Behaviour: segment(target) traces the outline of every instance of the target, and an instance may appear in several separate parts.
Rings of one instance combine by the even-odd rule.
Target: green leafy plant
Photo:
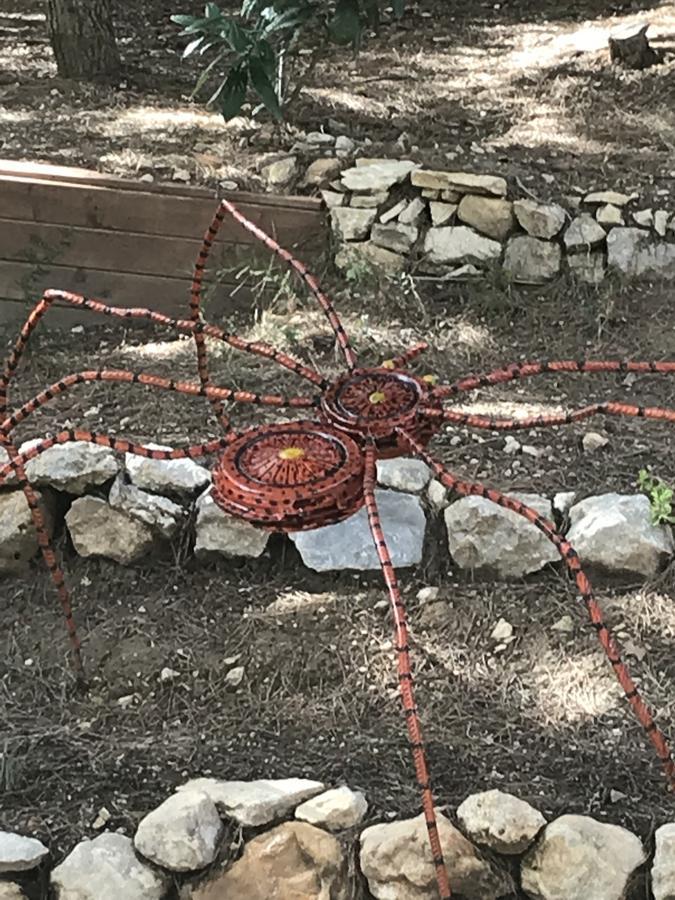
[[[638,481],[638,486],[648,497],[650,501],[652,523],[656,525],[666,523],[675,524],[675,515],[673,509],[673,502],[674,490],[660,479],[653,477],[651,473],[643,469],[639,472]]]
[[[203,16],[173,15],[170,20],[181,27],[180,36],[190,38],[183,52],[183,58],[212,55],[199,76],[192,96],[198,94],[210,80],[214,87],[206,104],[218,108],[226,120],[238,115],[250,89],[276,119],[282,119],[282,110],[289,100],[286,96],[286,71],[289,59],[297,50],[299,38],[304,29],[310,29],[314,40],[318,36],[320,44],[327,41],[359,48],[364,29],[378,27],[383,0],[335,0],[334,4],[326,0],[243,0],[237,14],[221,10],[217,3],[206,3]],[[392,0],[396,15],[402,15],[405,0]]]

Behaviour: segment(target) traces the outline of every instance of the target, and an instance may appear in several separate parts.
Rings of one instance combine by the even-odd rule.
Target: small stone
[[[335,148],[337,153],[345,156],[353,153],[356,148],[356,143],[352,139],[345,135],[339,135],[335,141]]]
[[[654,221],[653,210],[650,208],[642,210],[632,213],[632,217],[638,226],[646,228],[651,227]]]
[[[109,448],[83,441],[76,441],[54,446],[27,462],[25,467],[28,478],[36,485],[49,485],[55,489],[77,495],[84,493],[87,488],[101,485],[115,477],[119,469],[119,465],[113,451]],[[20,452],[26,452],[35,441],[30,441],[21,445]]]
[[[163,667],[160,673],[159,679],[161,683],[167,683],[171,682],[180,677],[180,673],[177,671],[168,667]]]
[[[355,265],[364,265],[369,266],[388,274],[395,274],[403,271],[407,263],[403,256],[378,246],[371,241],[365,242],[354,242],[344,245],[336,255],[334,261],[337,268],[343,270],[347,270]]]
[[[364,194],[353,194],[349,205],[354,208],[375,209],[379,207],[386,202],[388,195],[385,191],[380,193]]]
[[[134,845],[140,854],[163,868],[179,872],[187,872],[202,869],[215,859],[223,829],[222,824],[215,805],[207,794],[196,790],[176,792],[140,821],[134,840]]]
[[[651,874],[651,884],[654,900],[673,900],[675,896],[675,823],[666,823],[657,829],[655,833],[655,850]]]
[[[371,240],[375,245],[380,246],[387,250],[401,254],[407,253],[411,248],[417,239],[418,234],[418,230],[415,226],[402,224],[399,221],[387,224],[374,224],[371,233]]]
[[[457,206],[462,197],[462,194],[456,191],[452,190],[442,190],[440,193],[440,198],[442,201],[450,203]]]
[[[513,639],[513,625],[501,617],[491,631],[490,636],[491,640],[499,642],[509,641]]]
[[[521,452],[521,446],[520,442],[511,435],[507,435],[504,440],[504,444],[503,451],[508,454],[511,455]]]
[[[324,133],[325,132],[314,131],[306,134],[303,139],[305,143],[313,146],[324,147],[335,145],[336,139],[333,135]]]
[[[559,560],[558,552],[545,535],[526,519],[514,511],[503,508],[483,497],[471,496],[459,500],[451,504],[444,512],[446,525],[449,551],[456,565],[464,569],[489,569],[506,578],[519,578]],[[512,497],[532,508],[550,522],[552,516],[551,503],[547,498],[537,495],[513,493]]]
[[[331,158],[322,158],[313,161],[307,169],[303,180],[305,185],[312,186],[320,186],[326,184],[339,175],[341,166],[339,160]]]
[[[25,872],[36,868],[49,855],[49,850],[37,839],[10,832],[0,831],[0,874]]]
[[[428,586],[419,590],[417,594],[417,599],[420,604],[432,603],[438,600],[440,592],[439,588],[435,586]]]
[[[456,213],[458,208],[457,204],[435,201],[429,203],[432,225],[438,227],[447,224],[453,217]]]
[[[343,172],[341,179],[342,183],[348,190],[364,192],[371,191],[387,191],[396,184],[404,181],[412,170],[416,168],[416,163],[408,160],[397,161],[393,160],[358,160],[356,166]]]
[[[623,217],[621,211],[618,207],[611,204],[608,204],[597,208],[595,217],[599,224],[606,226],[620,226],[624,224]]]
[[[507,855],[517,855],[526,851],[546,823],[542,814],[528,803],[509,793],[494,789],[469,796],[457,809],[458,820],[463,830],[473,841],[487,846],[495,852]]]
[[[373,896],[385,900],[434,900],[438,895],[434,874],[434,869],[423,816],[419,816],[414,819],[375,825],[365,829],[360,836],[360,858],[361,868]],[[495,900],[511,893],[513,889],[510,877],[489,863],[469,841],[442,814],[437,814],[440,839],[453,891],[467,900]]]
[[[426,208],[426,204],[422,198],[416,197],[408,203],[406,207],[399,213],[398,220],[402,225],[416,225]]]
[[[564,615],[551,626],[551,630],[559,633],[568,634],[573,632],[575,627],[572,617],[568,615]]]
[[[371,228],[377,217],[377,211],[373,209],[357,209],[349,207],[336,207],[331,210],[331,222],[334,234],[342,241],[358,241],[367,238]]]
[[[438,264],[470,262],[474,263],[489,262],[499,259],[502,249],[501,244],[479,234],[469,227],[463,226],[445,226],[437,228],[433,227],[427,232],[424,243],[424,249],[428,262]]]
[[[38,551],[39,547],[30,509],[22,491],[17,490],[6,493],[0,493],[0,573],[19,573],[25,568]]]
[[[628,795],[621,791],[611,788],[609,794],[610,803],[614,804],[626,799]]]
[[[274,780],[238,781],[225,781],[212,778],[196,778],[177,788],[178,793],[205,793],[222,813],[244,827],[256,827],[268,824],[285,816],[301,803],[321,793],[326,789],[323,783],[306,779],[292,778]]]
[[[397,218],[400,213],[406,208],[407,202],[404,198],[382,213],[379,220],[382,224],[386,224],[391,221]]]
[[[135,855],[131,838],[115,833],[104,833],[91,840],[85,840],[79,843],[60,865],[55,868],[51,875],[51,886],[60,900],[133,900],[163,900],[169,887],[169,877],[165,874],[152,869],[141,862]]]
[[[541,204],[531,200],[516,200],[513,205],[513,210],[516,218],[523,229],[532,237],[544,239],[550,239],[559,233],[563,226],[566,218],[565,210],[557,204]]]
[[[291,533],[290,538],[295,544],[305,564],[317,572],[347,569],[364,570],[379,570],[380,564],[369,528],[366,510],[362,509],[339,524],[325,526],[311,531]],[[421,561],[426,527],[426,519],[419,497],[399,492],[377,490],[376,494],[382,525],[394,566],[400,568],[415,565]]]
[[[377,482],[383,486],[411,493],[419,493],[426,487],[431,477],[431,471],[424,461],[414,458],[399,457],[391,459],[383,459],[377,461]]]
[[[128,565],[139,559],[152,549],[154,542],[153,532],[147,525],[114,508],[106,501],[97,497],[85,496],[74,501],[65,517],[66,524],[76,552],[83,557],[102,557],[111,559],[123,565]]]
[[[235,688],[241,685],[245,674],[245,669],[242,665],[231,669],[225,676],[225,682],[228,687]]]
[[[588,248],[602,242],[605,238],[605,231],[588,213],[582,213],[574,219],[565,232],[563,239],[566,247],[568,250]]]
[[[478,175],[469,173],[434,171],[418,169],[411,174],[411,183],[417,187],[438,190],[448,190],[453,192],[453,196],[465,194],[472,194],[505,197],[507,192],[507,184],[504,178],[494,176]]]
[[[584,202],[590,204],[606,205],[609,204],[618,207],[622,207],[638,197],[637,194],[628,195],[613,191],[600,191],[591,193],[584,197]]]
[[[180,524],[185,517],[185,511],[182,506],[175,503],[168,498],[143,491],[133,485],[126,484],[121,474],[115,481],[111,487],[108,500],[111,507],[148,526],[165,538],[172,538],[178,530]]]
[[[109,811],[106,807],[101,807],[92,823],[91,827],[95,830],[101,830],[107,825],[111,818],[111,815]]]
[[[426,199],[436,201],[440,199],[442,192],[438,190],[428,189],[421,189],[421,196]]]
[[[518,235],[509,239],[506,248],[503,265],[504,271],[511,280],[517,283],[536,284],[545,282],[555,277],[559,272],[562,258],[560,246],[555,243],[528,236]]]
[[[223,873],[193,891],[192,900],[289,900],[351,900],[350,883],[344,850],[336,838],[322,830],[304,822],[286,822],[246,843],[243,855]]]
[[[582,445],[585,452],[593,452],[603,448],[609,444],[609,440],[607,437],[596,432],[587,432],[582,439]]]
[[[128,453],[125,457],[125,466],[132,484],[144,490],[161,494],[165,493],[191,497],[194,493],[210,484],[211,476],[209,470],[190,459],[158,460]],[[173,448],[148,442],[145,446],[150,449],[170,450]]]
[[[191,179],[190,172],[185,169],[175,169],[172,177],[174,181],[185,183],[189,183]]]
[[[641,841],[629,831],[616,825],[601,823],[587,816],[575,815],[564,815],[547,825],[540,839],[523,860],[521,868],[522,887],[529,897],[544,900],[622,900],[633,872],[644,862],[646,856]]]
[[[675,245],[667,242],[652,243],[648,232],[638,228],[617,228],[612,229],[607,237],[608,259],[608,266],[628,276],[657,275],[672,279],[675,278]]]
[[[268,183],[272,186],[277,186],[281,187],[290,183],[296,175],[298,167],[297,159],[294,155],[286,158],[278,160],[268,165],[263,166],[262,172]]]
[[[554,495],[553,500],[553,508],[562,516],[566,515],[576,499],[576,492],[572,491],[567,492],[559,492]]]
[[[153,183],[155,179],[153,174],[151,173],[145,173],[140,177],[139,181],[143,183]]]
[[[294,818],[333,832],[353,828],[361,822],[367,813],[368,805],[364,795],[358,791],[352,791],[347,785],[324,792],[297,806]]]
[[[567,259],[570,271],[577,280],[583,283],[596,285],[602,282],[606,274],[604,256],[601,251],[583,252],[568,254]]]
[[[447,488],[439,481],[435,479],[429,483],[427,491],[427,498],[431,506],[436,510],[442,510],[447,506],[449,501],[448,499],[449,493]]]
[[[196,505],[197,516],[195,530],[195,555],[217,553],[228,558],[235,557],[244,557],[259,558],[264,551],[269,540],[269,533],[244,520],[229,515],[215,503],[211,491],[208,490],[198,498]]]
[[[483,275],[482,271],[472,264],[466,264],[457,268],[450,270],[445,277],[451,280],[455,280],[459,281],[464,280],[470,280]]]
[[[344,194],[334,191],[322,189],[321,191],[321,195],[324,202],[329,209],[340,206],[342,206],[345,198]]]
[[[610,572],[628,572],[650,577],[658,574],[664,563],[672,557],[674,548],[671,530],[665,526],[652,524],[650,500],[642,494],[628,495],[610,493],[584,499],[572,507],[569,514],[571,526],[567,534],[567,538],[579,555],[583,563],[598,567]]]
[[[462,197],[457,210],[457,216],[459,220],[492,238],[499,241],[504,241],[515,227],[512,203],[506,200],[469,194]]]
[[[669,215],[667,211],[663,210],[657,210],[654,214],[653,222],[656,233],[661,237],[665,237],[668,225],[668,221]]]

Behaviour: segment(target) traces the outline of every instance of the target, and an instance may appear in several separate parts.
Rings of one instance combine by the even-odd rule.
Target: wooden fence
[[[135,182],[81,169],[0,160],[0,324],[20,322],[45,288],[59,288],[105,300],[120,306],[146,306],[170,315],[186,315],[192,267],[204,232],[217,206],[216,192],[187,186]],[[228,195],[248,217],[310,263],[321,255],[327,242],[320,202],[311,198],[256,195],[241,192]],[[228,218],[223,224],[212,257],[211,272],[218,270],[224,295],[237,284],[235,271],[248,263],[267,265],[270,253],[236,222]],[[55,310],[51,320],[69,324],[84,320],[81,312]],[[250,294],[240,290],[232,301],[239,308],[251,301]]]

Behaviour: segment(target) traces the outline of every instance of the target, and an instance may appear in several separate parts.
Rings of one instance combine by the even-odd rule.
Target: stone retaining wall
[[[362,792],[298,778],[244,782],[199,778],[189,781],[141,820],[133,838],[119,831],[106,831],[111,814],[103,807],[90,827],[91,837],[82,840],[49,874],[49,883],[58,900],[223,900],[349,900],[366,895],[387,900],[435,900],[437,894],[423,816],[363,826],[368,817],[368,802]],[[496,900],[518,896],[541,900],[622,900],[637,872],[648,873],[654,900],[667,900],[675,895],[675,822],[659,826],[649,847],[627,829],[582,815],[563,815],[550,822],[533,806],[504,791],[491,790],[468,796],[456,811],[456,825],[439,813],[439,832],[454,893],[468,900]],[[0,831],[0,879],[0,900],[22,900],[50,867],[49,848],[33,837]],[[226,822],[238,826],[244,834],[243,847],[227,841]]]
[[[440,276],[452,281],[478,277],[499,266],[510,281],[523,284],[540,284],[568,270],[581,282],[599,284],[611,270],[623,276],[656,276],[675,279],[675,216],[672,209],[664,208],[645,208],[638,195],[604,190],[565,196],[560,203],[545,202],[520,194],[502,176],[423,169],[410,160],[359,159],[322,191],[340,247],[335,258],[339,268],[347,270],[361,264],[377,266],[393,274],[409,269],[420,275]]]

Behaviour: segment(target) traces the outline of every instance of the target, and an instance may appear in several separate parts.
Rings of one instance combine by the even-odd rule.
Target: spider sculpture
[[[0,470],[0,486],[14,474],[28,502],[43,556],[59,596],[71,644],[73,666],[79,679],[84,679],[80,645],[61,568],[55,555],[34,489],[26,475],[25,463],[55,445],[80,440],[159,460],[215,455],[212,496],[224,511],[272,531],[288,532],[312,529],[343,520],[364,506],[389,596],[394,625],[399,688],[428,833],[439,896],[445,900],[452,895],[441,846],[427,762],[414,693],[406,613],[379,516],[375,492],[377,459],[413,454],[424,460],[444,485],[461,496],[478,495],[527,519],[554,544],[579,591],[602,647],[634,713],[655,748],[670,786],[675,788],[675,765],[665,739],[622,661],[576,553],[555,526],[526,505],[482,484],[462,481],[446,470],[425,448],[444,422],[497,431],[569,424],[597,414],[641,417],[675,422],[675,411],[607,402],[556,415],[519,419],[493,418],[456,412],[443,405],[448,399],[477,388],[550,373],[610,372],[675,373],[675,362],[558,361],[517,364],[442,386],[409,372],[408,366],[427,346],[420,343],[402,355],[374,367],[360,368],[350,341],[330,300],[304,265],[241,214],[228,200],[222,200],[204,238],[193,276],[189,319],[177,320],[147,309],[114,307],[95,300],[60,291],[47,291],[31,312],[7,358],[0,380],[0,442],[10,459]],[[294,269],[325,313],[345,361],[346,372],[330,383],[317,371],[262,342],[249,342],[204,321],[201,312],[202,283],[209,252],[227,213]],[[8,408],[8,391],[29,338],[54,301],[114,317],[145,320],[195,336],[200,383],[191,383],[123,370],[96,369],[69,374],[13,410]],[[109,435],[67,429],[19,453],[12,432],[42,406],[77,385],[97,381],[144,385],[150,388],[208,398],[225,433],[205,443],[168,451],[151,449]],[[309,396],[290,397],[237,391],[211,385],[207,362],[206,337],[222,341],[243,352],[266,357],[311,384]],[[223,404],[253,403],[303,411],[304,419],[233,432]]]

